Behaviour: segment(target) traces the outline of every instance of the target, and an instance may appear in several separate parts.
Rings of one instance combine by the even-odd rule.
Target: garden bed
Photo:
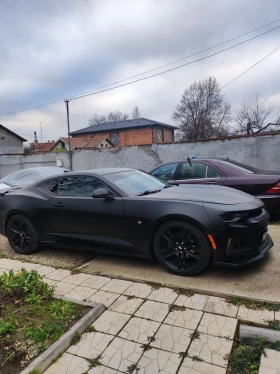
[[[11,271],[0,276],[0,374],[19,374],[37,356],[57,340],[88,312],[90,308],[63,300],[59,300],[52,298],[53,288],[44,282],[42,277],[34,270],[29,272],[23,269],[16,273]]]

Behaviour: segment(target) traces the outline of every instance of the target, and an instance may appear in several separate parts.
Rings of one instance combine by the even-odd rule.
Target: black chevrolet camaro
[[[24,254],[34,253],[41,245],[59,245],[77,249],[92,249],[98,252],[145,257],[156,257],[160,263],[173,273],[180,275],[194,275],[200,272],[210,263],[216,265],[241,266],[262,258],[274,244],[267,232],[267,220],[269,216],[261,200],[248,194],[230,188],[218,186],[190,185],[184,187],[171,185],[138,170],[117,168],[115,169],[102,169],[52,176],[19,189],[8,189],[0,193],[0,233],[6,236],[15,251]]]

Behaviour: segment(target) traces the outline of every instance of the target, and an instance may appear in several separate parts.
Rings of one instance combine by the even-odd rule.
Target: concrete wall
[[[23,153],[23,141],[19,138],[8,131],[4,128],[0,127],[0,154],[3,153]]]
[[[130,167],[150,171],[159,164],[182,159],[195,155],[201,157],[226,157],[266,170],[276,170],[280,172],[280,134],[237,138],[222,140],[215,140],[200,142],[194,142],[170,144],[155,144],[151,146],[135,146],[131,147],[88,150],[78,150],[73,152],[73,170],[86,170],[103,167]],[[54,153],[30,155],[4,155],[0,156],[0,178],[16,170],[39,166],[56,166],[56,160],[62,160],[65,167],[69,167],[69,154],[66,152]]]

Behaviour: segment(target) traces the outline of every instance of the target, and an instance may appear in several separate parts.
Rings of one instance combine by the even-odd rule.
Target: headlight
[[[250,217],[249,213],[245,212],[241,212],[239,213],[229,213],[221,215],[222,219],[224,220],[224,222],[232,223],[237,222],[245,218],[249,218]]]

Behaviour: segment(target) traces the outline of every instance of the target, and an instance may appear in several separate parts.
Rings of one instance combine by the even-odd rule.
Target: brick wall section
[[[157,142],[157,128],[143,128],[141,129],[135,129],[119,131],[120,137],[120,146],[122,147],[126,146],[145,145],[149,145],[159,143],[169,143],[174,141],[174,137],[172,134],[171,136],[167,133],[172,133],[172,131],[164,129],[164,135],[163,142]],[[73,138],[90,138],[95,136],[102,137],[106,137],[110,140],[110,133],[108,132],[104,133],[79,135],[74,135]]]
[[[153,132],[152,128],[144,128],[142,129],[128,130],[120,132],[120,146],[125,146],[142,145],[140,144],[146,145],[153,144]]]

